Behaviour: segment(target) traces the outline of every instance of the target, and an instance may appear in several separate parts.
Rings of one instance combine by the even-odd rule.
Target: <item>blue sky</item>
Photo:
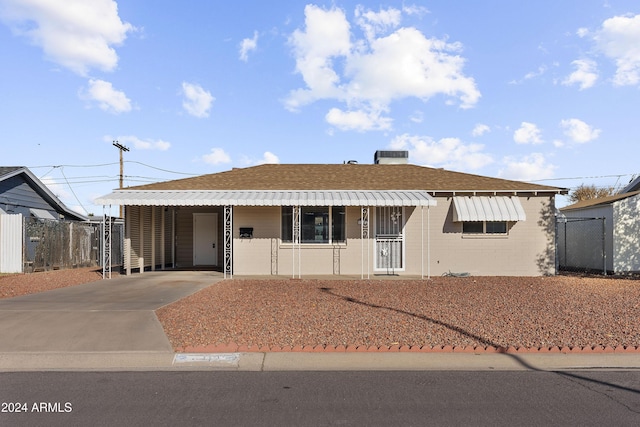
[[[114,139],[131,149],[124,154],[125,186],[136,185],[268,163],[341,163],[349,159],[371,164],[376,149],[408,149],[411,163],[470,173],[572,188],[582,184],[623,186],[639,172],[636,146],[640,135],[640,3],[632,0],[543,0],[519,3],[509,0],[306,2],[218,1],[0,0],[0,123],[3,135],[2,166],[29,166],[71,209],[102,215],[92,200],[118,187],[118,150],[111,145]]]

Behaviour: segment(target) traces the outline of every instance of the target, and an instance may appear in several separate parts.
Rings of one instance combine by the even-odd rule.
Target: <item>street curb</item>
[[[79,371],[238,371],[270,372],[287,371],[551,371],[576,370],[640,370],[640,358],[638,353],[486,353],[440,352],[361,352],[353,351],[331,352],[290,352],[232,352],[210,353],[136,352],[22,352],[0,353],[0,373],[10,372]]]

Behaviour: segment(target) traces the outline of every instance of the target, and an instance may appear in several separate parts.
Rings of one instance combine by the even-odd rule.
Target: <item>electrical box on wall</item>
[[[240,227],[239,233],[240,237],[239,235],[240,238],[249,239],[253,238],[253,227]]]

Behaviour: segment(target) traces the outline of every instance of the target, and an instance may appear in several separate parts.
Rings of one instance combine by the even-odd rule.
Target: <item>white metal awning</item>
[[[227,205],[236,206],[436,206],[436,200],[425,191],[419,190],[293,190],[231,190],[227,191],[209,190],[187,190],[183,191],[155,190],[116,190],[110,194],[97,198],[94,203],[105,205],[169,206],[223,206]]]
[[[453,214],[454,216],[453,220],[457,222],[466,221],[526,221],[526,214],[518,197],[496,196],[492,197],[484,196],[470,196],[466,197],[460,196],[453,197],[454,210]]]
[[[34,217],[40,219],[55,220],[58,219],[54,216],[48,211],[41,209],[34,208],[30,208],[29,210],[31,215]]]

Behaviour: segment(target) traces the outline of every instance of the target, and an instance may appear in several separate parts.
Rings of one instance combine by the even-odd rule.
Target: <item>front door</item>
[[[217,213],[193,213],[193,266],[217,266],[218,262],[217,234]]]

